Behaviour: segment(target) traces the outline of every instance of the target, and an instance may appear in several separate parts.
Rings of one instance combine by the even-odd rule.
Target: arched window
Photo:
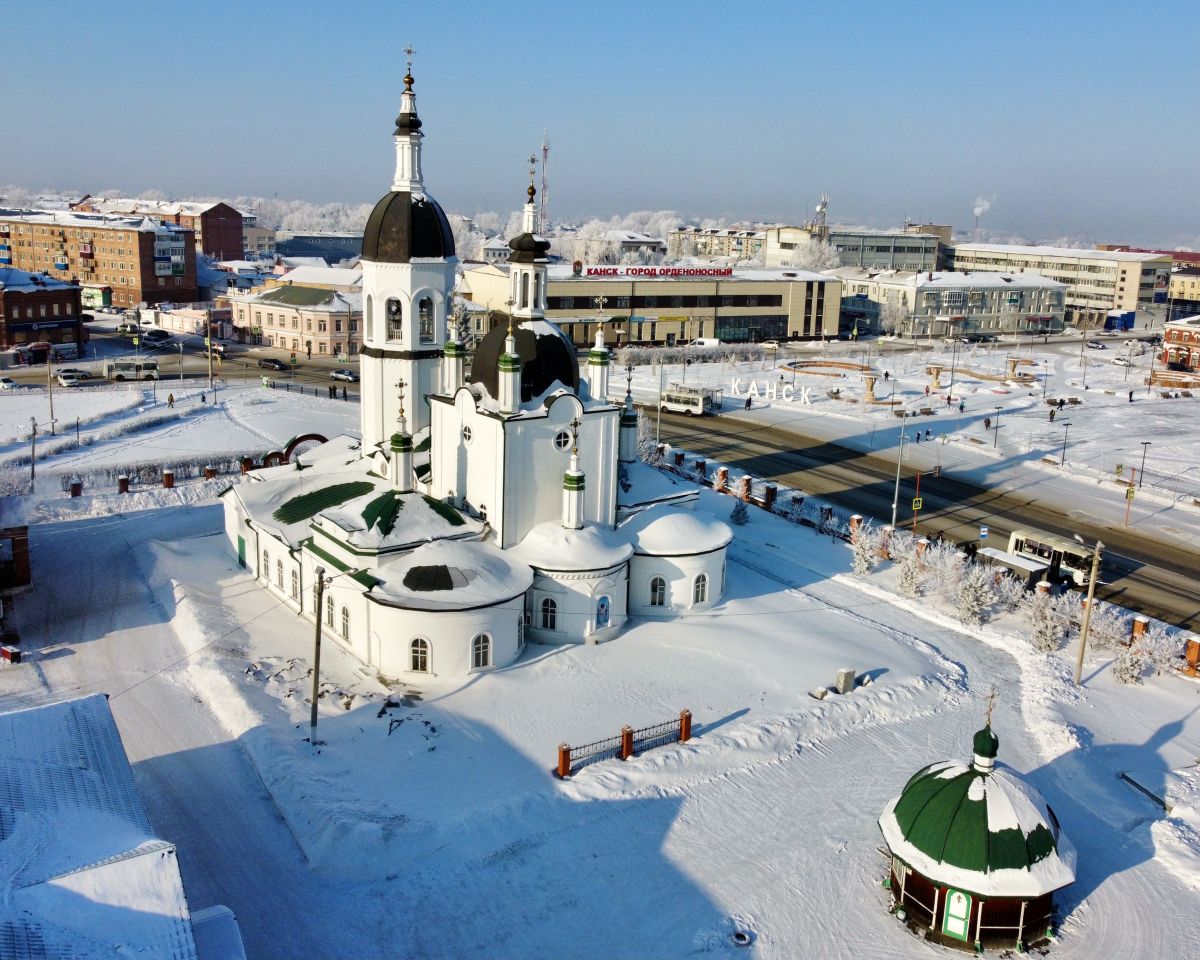
[[[319,620],[319,596],[318,587],[315,583],[312,589],[312,609]]]
[[[666,606],[666,598],[667,586],[665,578],[655,576],[650,583],[650,606],[661,607]]]
[[[420,299],[418,305],[419,341],[423,343],[431,343],[435,342],[434,317],[434,305],[431,297],[425,296]]]
[[[708,585],[708,579],[706,575],[702,573],[695,578],[693,588],[693,604],[699,604],[707,601]]]
[[[418,638],[412,641],[411,648],[411,669],[415,672],[428,672],[429,666],[429,645],[426,640]]]
[[[270,560],[268,550],[264,549],[262,555],[261,575],[265,580],[269,582],[270,576]]]
[[[522,308],[527,308],[529,304],[529,277],[528,273],[522,273],[520,280],[520,293],[519,306]]]
[[[550,598],[544,598],[541,604],[541,628],[547,630],[556,630],[557,608],[556,602]]]
[[[347,639],[350,631],[350,613],[348,607],[344,606],[341,609],[341,635],[343,639]]]
[[[277,583],[278,587],[282,590],[284,585],[284,568],[282,560],[278,560],[276,565]]]
[[[395,298],[389,298],[386,303],[387,325],[387,339],[398,341],[403,339],[402,332],[403,311],[401,301]]]
[[[481,634],[474,637],[472,644],[472,667],[475,669],[485,668],[491,665],[491,638],[486,634]]]
[[[533,297],[533,304],[535,308],[541,307],[541,278],[538,274],[534,276]]]
[[[326,600],[326,623],[329,628],[334,628],[335,610],[334,600],[332,596],[328,596]]]
[[[299,600],[299,571],[293,570],[291,574],[291,596],[293,600]]]
[[[373,298],[369,295],[366,300],[365,309],[365,339],[371,339],[374,337],[373,312]]]

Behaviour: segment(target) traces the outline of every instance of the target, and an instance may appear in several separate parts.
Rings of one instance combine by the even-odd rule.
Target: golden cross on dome
[[[404,416],[404,405],[405,389],[406,383],[404,379],[400,379],[396,385],[398,391],[399,403],[399,407],[398,420],[403,420]]]
[[[529,159],[529,171],[531,184],[535,182],[536,168],[536,156],[531,152]]]
[[[990,728],[992,719],[992,715],[997,695],[996,687],[993,687],[988,694],[985,709],[985,726]]]
[[[410,42],[403,50],[406,56],[406,73],[411,74],[413,58],[415,52]]]
[[[581,425],[581,421],[577,415],[569,424],[572,428],[573,446],[572,453],[577,456],[578,450],[578,430]]]
[[[510,298],[505,301],[508,313],[507,331],[510,338],[513,336],[513,320],[512,309],[516,301]]]
[[[627,397],[631,395],[631,386],[634,369],[633,363],[629,363],[626,365],[627,387]]]

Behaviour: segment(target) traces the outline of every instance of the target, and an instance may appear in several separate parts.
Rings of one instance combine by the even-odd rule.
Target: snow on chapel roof
[[[134,785],[130,767],[105,695],[97,694],[85,698],[0,714],[0,883],[6,893],[0,900],[0,955],[7,960],[131,956],[191,959],[197,955],[174,847],[154,835]]]
[[[688,510],[665,505],[656,505],[635,515],[621,524],[618,530],[630,538],[638,554],[654,556],[686,556],[706,553],[725,547],[733,537],[731,529],[720,520]]]
[[[564,527],[560,522],[548,521],[535,526],[520,543],[508,550],[509,554],[541,570],[569,572],[603,570],[624,562],[633,554],[633,545],[617,531],[590,525],[577,529]]]
[[[495,547],[481,543],[439,540],[424,545],[378,568],[374,573],[382,581],[373,588],[371,595],[402,608],[433,611],[471,609],[505,602],[523,594],[532,584],[533,572],[526,564],[515,561]]]

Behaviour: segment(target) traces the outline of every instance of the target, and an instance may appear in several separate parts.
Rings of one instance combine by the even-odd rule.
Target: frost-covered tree
[[[1027,595],[1026,585],[1014,576],[1007,573],[999,573],[994,577],[993,589],[995,604],[999,612],[1010,613],[1016,610],[1025,599]]]
[[[1125,643],[1131,635],[1131,617],[1121,608],[1108,603],[1096,602],[1089,623],[1088,646],[1098,650],[1109,650]]]
[[[995,599],[990,572],[975,563],[970,563],[960,583],[955,600],[956,611],[961,622],[966,625],[977,626],[983,622],[983,613]]]
[[[956,597],[963,575],[966,558],[957,548],[947,542],[930,543],[924,552],[922,586],[924,592],[951,602]]]
[[[897,587],[901,594],[911,597],[917,597],[921,593],[922,571],[914,553],[913,554],[906,557],[901,561]]]
[[[729,518],[730,522],[737,526],[745,525],[749,519],[749,514],[745,500],[737,499],[731,512]]]
[[[1121,649],[1113,663],[1112,672],[1115,679],[1124,684],[1137,684],[1141,682],[1142,675],[1148,662],[1148,657],[1139,644],[1130,647]]]
[[[1039,591],[1028,596],[1022,607],[1029,632],[1030,643],[1037,649],[1044,652],[1050,652],[1059,649],[1062,634],[1061,621],[1055,610],[1052,597]]]
[[[1140,644],[1157,674],[1169,672],[1175,668],[1183,658],[1184,653],[1183,644],[1179,636],[1175,634],[1162,622],[1154,622],[1147,629],[1140,640]]]
[[[662,463],[662,457],[658,451],[658,446],[652,426],[647,418],[639,414],[638,421],[638,445],[639,459],[646,463],[653,465],[658,465]]]
[[[877,532],[867,524],[863,524],[854,534],[851,547],[852,553],[852,570],[859,577],[868,577],[878,561],[878,554],[879,538]]]
[[[908,308],[901,305],[898,301],[890,299],[882,304],[880,315],[880,327],[883,332],[889,334],[901,334],[905,332],[910,315]]]
[[[461,260],[472,260],[479,259],[482,254],[482,246],[485,241],[486,237],[471,220],[459,215],[452,215],[448,218],[454,240],[456,256]]]
[[[802,270],[819,271],[833,269],[841,265],[840,258],[835,247],[829,242],[810,237],[802,240],[790,254],[789,259],[792,265]]]

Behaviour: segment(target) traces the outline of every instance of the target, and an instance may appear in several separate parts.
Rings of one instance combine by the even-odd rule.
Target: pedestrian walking
[[[890,378],[890,372],[887,370],[885,370],[884,375],[885,382],[887,382]]]
[[[1059,397],[1057,404],[1059,412],[1064,408],[1065,404],[1065,400]]]
[[[991,422],[990,417],[985,417],[983,422],[985,431],[991,429]]]
[[[167,400],[169,409],[174,407],[175,399],[173,393],[169,393]]]
[[[1055,420],[1056,412],[1057,412],[1055,408],[1051,408],[1049,415],[1049,420],[1052,424]]]
[[[920,444],[921,440],[921,432],[918,430],[915,435],[915,442]]]
[[[930,388],[929,385],[926,385],[924,391],[926,396],[929,396],[930,392]]]
[[[952,405],[953,400],[951,395],[947,394],[946,401],[948,408]]]
[[[200,401],[202,405],[206,404],[206,395],[203,391],[201,394]]]
[[[347,388],[344,385],[341,390],[342,397],[343,401],[347,400],[348,398]],[[335,400],[336,398],[336,386],[335,388]]]
[[[1132,403],[1134,399],[1134,392],[1135,391],[1131,390],[1128,393],[1128,402]]]
[[[751,407],[752,398],[747,396],[745,403],[745,409],[750,411]]]
[[[960,401],[958,407],[960,414],[965,412],[965,401]]]
[[[925,440],[928,441],[931,439],[931,431],[928,427],[925,431]]]

